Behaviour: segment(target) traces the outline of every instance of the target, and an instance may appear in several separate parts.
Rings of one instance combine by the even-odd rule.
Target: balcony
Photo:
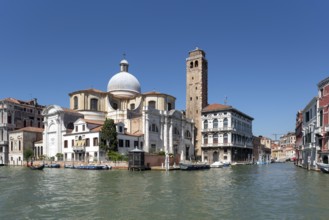
[[[203,132],[219,132],[224,131],[222,132],[227,131],[233,131],[237,130],[233,127],[219,127],[217,128],[205,128],[207,129],[203,128],[202,131]]]
[[[73,151],[77,153],[81,152],[85,152],[85,147],[83,146],[73,146]]]

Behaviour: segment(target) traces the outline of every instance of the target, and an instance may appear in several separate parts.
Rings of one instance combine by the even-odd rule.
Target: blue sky
[[[1,78],[0,99],[10,97],[26,100],[36,97],[43,105],[56,104],[65,107],[70,107],[68,93],[82,89],[95,88],[105,91],[110,78],[119,71],[119,63],[124,52],[130,64],[129,71],[139,79],[144,93],[153,90],[173,95],[177,98],[176,109],[185,110],[185,86],[186,80],[185,61],[190,51],[198,47],[205,51],[209,67],[208,77],[209,103],[223,103],[227,95],[228,104],[255,118],[253,125],[253,135],[262,135],[274,138],[273,133],[281,134],[294,130],[296,112],[303,109],[317,92],[317,83],[329,75],[328,55],[329,51],[329,1],[283,0],[267,1],[263,0],[173,1],[143,1],[127,0],[123,1],[43,0],[0,0],[0,74]]]

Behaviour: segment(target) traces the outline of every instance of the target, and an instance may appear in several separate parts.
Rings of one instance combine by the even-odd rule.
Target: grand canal
[[[240,166],[221,169],[212,169],[204,171],[173,171],[169,172],[159,171],[133,172],[119,170],[101,171],[93,171],[62,169],[46,169],[42,171],[33,171],[23,167],[0,167],[0,219],[313,219],[329,219],[329,175],[316,172],[309,172],[303,169],[296,167],[291,163],[280,164]]]

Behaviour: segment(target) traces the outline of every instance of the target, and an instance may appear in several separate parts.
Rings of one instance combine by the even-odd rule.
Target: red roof
[[[232,106],[225,105],[214,103],[216,104],[211,104],[205,107],[205,109],[204,107],[202,111],[205,112],[215,111],[222,110],[232,109]]]
[[[41,133],[45,130],[43,128],[31,127],[26,127],[22,128],[14,131],[18,131],[16,132],[21,131],[33,132],[40,133]]]

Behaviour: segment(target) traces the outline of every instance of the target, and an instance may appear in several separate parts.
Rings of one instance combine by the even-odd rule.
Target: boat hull
[[[206,164],[195,164],[191,163],[191,164],[184,163],[180,163],[179,165],[181,170],[199,170],[210,169],[210,165]]]

